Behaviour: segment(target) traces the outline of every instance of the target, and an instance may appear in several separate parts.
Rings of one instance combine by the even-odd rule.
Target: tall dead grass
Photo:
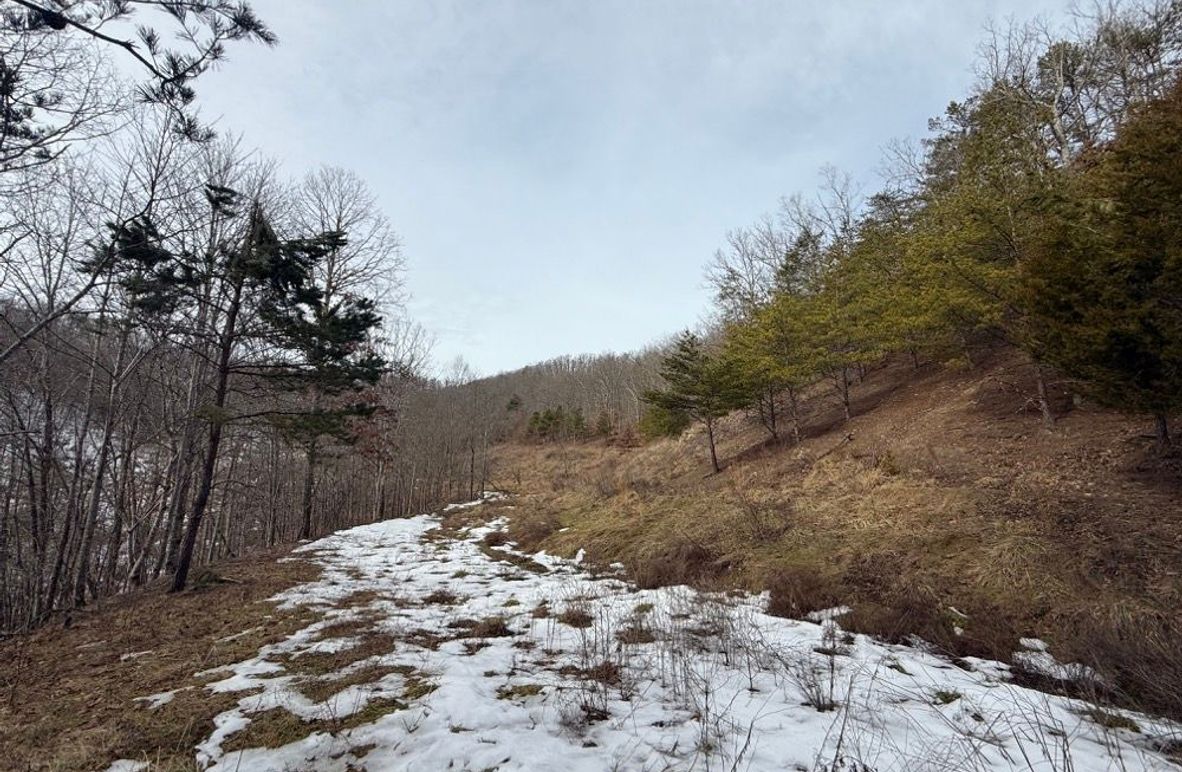
[[[1056,652],[1110,671],[1128,693],[1178,715],[1165,694],[1154,695],[1149,671],[1170,671],[1150,663],[1168,660],[1177,631],[1112,620],[1135,609],[1138,621],[1168,615],[1182,603],[1182,522],[1160,515],[1178,486],[1120,470],[1125,456],[1135,460],[1137,431],[1128,421],[1102,413],[1064,417],[1054,435],[1044,432],[981,372],[873,375],[859,399],[872,410],[840,426],[823,404],[813,405],[808,437],[798,445],[768,443],[760,428],[735,415],[721,424],[720,454],[730,462],[720,475],[708,475],[701,437],[695,431],[637,448],[590,443],[542,450],[509,446],[498,450],[500,461],[519,471],[518,509],[508,513],[515,541],[569,556],[582,549],[593,563],[622,563],[643,587],[673,584],[770,590],[772,612],[794,616],[843,603],[854,608],[847,622],[862,631],[893,640],[920,636],[956,655],[1008,659],[1020,635],[1044,638]]]

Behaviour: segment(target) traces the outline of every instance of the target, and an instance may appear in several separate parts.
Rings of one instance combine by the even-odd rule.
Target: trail
[[[1140,715],[1097,712],[1088,705],[1011,685],[1003,664],[975,660],[968,671],[920,648],[886,645],[842,632],[832,620],[796,621],[766,616],[761,597],[702,594],[684,587],[641,591],[618,578],[594,576],[577,563],[541,555],[526,557],[497,544],[498,521],[454,533],[440,531],[438,517],[423,516],[353,528],[304,546],[298,552],[324,566],[321,579],[283,592],[281,608],[313,610],[318,619],[283,642],[265,647],[253,658],[203,675],[208,690],[243,694],[237,706],[216,718],[217,730],[196,749],[200,766],[219,772],[301,770],[773,770],[1076,770],[1178,770],[1154,749],[1179,728]],[[166,693],[146,696],[146,710],[172,699]]]

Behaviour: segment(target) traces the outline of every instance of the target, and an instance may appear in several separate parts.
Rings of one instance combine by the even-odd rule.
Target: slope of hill
[[[1148,425],[1074,401],[1066,391],[1052,394],[1059,418],[1053,429],[1044,428],[1033,400],[1034,386],[1027,365],[1002,351],[969,371],[893,362],[869,374],[856,388],[853,420],[846,423],[820,386],[806,400],[805,438],[798,446],[769,441],[760,427],[737,415],[727,419],[720,448],[727,468],[711,476],[700,432],[640,447],[584,444],[504,446],[497,453],[496,482],[523,495],[510,530],[523,545],[569,554],[581,549],[602,565],[621,561],[643,587],[679,583],[771,590],[772,610],[793,616],[842,603],[853,607],[844,624],[897,641],[914,633],[954,654],[1008,659],[1022,636],[1044,637],[1064,657],[1092,663],[1109,675],[1109,690],[1130,701],[1182,716],[1182,644],[1176,612],[1182,598],[1182,483],[1178,460],[1157,458]]]
[[[209,770],[242,772],[475,769],[528,770],[635,770],[788,769],[815,772],[936,769],[977,770],[1169,770],[1180,726],[1150,716],[1046,694],[1015,684],[1003,663],[969,658],[956,667],[922,647],[892,645],[843,631],[834,620],[842,608],[795,621],[768,616],[764,597],[675,587],[645,590],[614,576],[590,573],[580,562],[516,551],[503,529],[516,503],[494,497],[445,512],[353,528],[298,548],[293,559],[261,561],[234,586],[243,598],[303,578],[262,606],[239,603],[215,590],[187,595],[189,605],[206,600],[208,621],[191,619],[187,636],[141,617],[137,630],[158,632],[151,642],[124,629],[135,613],[158,612],[150,597],[133,598],[71,630],[42,633],[41,645],[62,660],[102,657],[132,644],[153,647],[74,666],[71,683],[24,696],[38,699],[35,714],[6,714],[2,765],[12,769]],[[177,660],[178,650],[197,651],[211,644],[225,649],[212,659]],[[67,697],[84,682],[93,687],[85,700]],[[1040,641],[1026,641],[1029,651],[1049,662]],[[12,671],[8,678],[27,690],[29,676]]]

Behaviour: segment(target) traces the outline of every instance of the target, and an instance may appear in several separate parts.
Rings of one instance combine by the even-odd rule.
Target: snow
[[[107,768],[106,772],[140,772],[149,768],[149,762],[126,760],[122,759],[114,762]]]
[[[845,605],[811,612],[806,615],[806,619],[813,622],[823,623],[830,621],[834,621],[845,615],[850,613],[852,609]]]
[[[136,702],[144,702],[146,707],[150,710],[155,710],[171,702],[175,697],[178,692],[186,690],[193,687],[184,687],[180,688],[143,697],[136,698]]]
[[[236,707],[216,717],[215,731],[196,748],[199,765],[218,772],[288,770],[662,770],[800,770],[806,772],[940,770],[1106,771],[1178,769],[1153,750],[1163,738],[1179,736],[1180,727],[1142,715],[1121,712],[1141,730],[1103,728],[1087,704],[1014,686],[1004,664],[970,659],[967,671],[921,648],[883,644],[839,629],[840,608],[817,615],[817,623],[768,616],[764,597],[705,594],[683,587],[640,590],[617,578],[593,578],[579,563],[539,553],[530,567],[503,561],[514,554],[502,549],[482,550],[481,538],[503,522],[471,528],[456,539],[429,533],[440,521],[422,516],[353,528],[298,548],[325,569],[321,578],[279,595],[280,608],[306,607],[321,615],[317,621],[245,661],[208,673],[212,692],[246,692]],[[250,737],[249,722],[274,708],[307,722],[307,734],[276,748],[222,749],[235,738]],[[322,677],[301,673],[301,658],[316,652],[348,652],[377,632],[390,636],[379,652]],[[346,685],[320,703],[299,690],[310,679],[348,677],[374,665],[384,667],[372,682]],[[461,624],[501,617],[512,634],[481,639]],[[361,714],[375,700],[399,699],[399,709]],[[566,611],[582,612],[589,626],[575,627],[560,620]],[[455,605],[426,599],[438,590],[459,595]],[[350,633],[333,637],[327,627],[353,621]],[[1029,644],[1027,655],[1051,657],[1048,651]]]

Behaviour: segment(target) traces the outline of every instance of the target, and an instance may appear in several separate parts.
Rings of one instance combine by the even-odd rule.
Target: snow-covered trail
[[[209,675],[211,691],[244,693],[237,707],[217,717],[217,730],[197,749],[200,765],[217,770],[658,770],[1108,770],[1178,769],[1153,750],[1175,728],[1139,715],[1100,713],[1083,704],[1007,684],[1005,665],[975,661],[972,673],[919,649],[886,645],[843,633],[834,625],[765,616],[761,598],[704,595],[682,587],[640,592],[619,579],[593,577],[576,564],[542,555],[506,562],[498,559],[504,549],[481,541],[498,523],[440,539],[437,517],[423,516],[353,528],[300,548],[325,568],[322,578],[282,594],[284,606],[314,609],[319,619],[284,642],[265,647],[253,658]]]

